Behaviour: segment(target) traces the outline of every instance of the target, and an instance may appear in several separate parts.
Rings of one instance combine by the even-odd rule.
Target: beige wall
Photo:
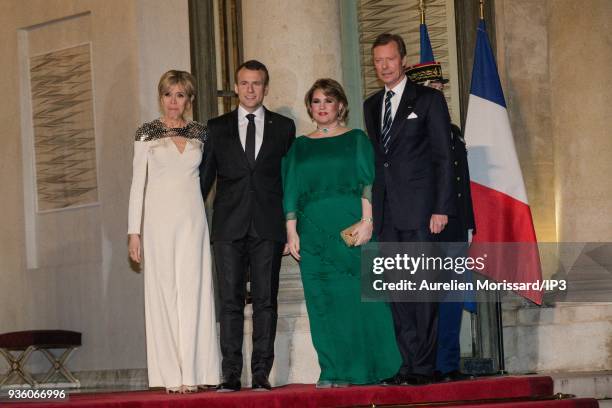
[[[304,95],[316,79],[323,77],[330,77],[342,82],[341,48],[340,37],[340,12],[338,0],[289,1],[277,0],[254,0],[242,2],[244,60],[257,59],[266,64],[271,76],[270,90],[265,102],[268,108],[295,119],[298,135],[311,132],[314,128],[308,116],[303,102]],[[355,103],[350,109],[360,109],[360,104]]]
[[[159,116],[159,106],[155,102],[157,98],[157,84],[162,74],[171,69],[177,69],[191,71],[190,64],[190,51],[188,13],[187,0],[135,0],[138,32],[139,78],[140,92],[140,115],[141,121],[149,121]]]
[[[612,182],[610,178],[612,171],[612,133],[609,128],[612,115],[612,87],[608,86],[608,78],[612,61],[612,2],[605,0],[590,0],[586,2],[577,2],[566,0],[549,1],[549,14],[551,109],[552,127],[555,143],[555,184],[558,214],[558,236],[560,241],[612,241]]]
[[[77,370],[95,370],[145,367],[143,275],[130,270],[126,254],[127,203],[130,185],[133,133],[140,122],[157,117],[156,84],[161,73],[171,67],[187,69],[189,64],[187,1],[137,0],[130,1],[116,0],[1,0],[0,5],[0,52],[4,59],[0,84],[5,97],[0,109],[0,120],[3,124],[0,158],[0,290],[0,332],[30,329],[69,329],[83,332],[83,346],[74,356],[70,367]],[[99,204],[85,209],[70,209],[57,214],[29,216],[34,237],[26,242],[26,217],[23,160],[28,154],[28,144],[22,149],[22,133],[32,119],[22,115],[20,85],[24,75],[19,65],[18,32],[26,28],[85,12],[91,12],[87,23],[92,49],[94,109],[97,158]],[[33,245],[38,267],[28,269],[26,265],[26,248]],[[63,36],[60,22],[57,37]]]
[[[612,3],[606,0],[579,2],[568,0],[496,0],[496,17],[498,62],[514,134],[539,241],[610,241],[612,237],[612,200],[612,184],[606,176],[612,172],[612,138],[607,122],[611,113],[612,91],[605,83],[606,73],[612,63],[612,31],[609,27],[612,16]]]

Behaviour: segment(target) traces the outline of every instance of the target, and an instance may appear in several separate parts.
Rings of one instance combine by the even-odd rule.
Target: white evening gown
[[[138,129],[134,146],[133,176],[130,194],[128,233],[140,233],[143,219],[142,238],[144,265],[146,334],[148,377],[150,387],[178,387],[182,385],[218,384],[220,375],[219,360],[208,227],[199,181],[199,166],[202,159],[202,150],[206,137],[206,128],[198,122],[190,122],[183,128],[167,129],[159,119],[145,124]],[[181,154],[170,136],[182,136],[188,138],[185,150]]]

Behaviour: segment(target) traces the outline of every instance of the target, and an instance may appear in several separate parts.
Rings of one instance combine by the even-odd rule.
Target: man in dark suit
[[[451,123],[451,157],[453,172],[454,186],[453,203],[456,210],[454,216],[449,217],[448,223],[444,230],[436,236],[436,241],[448,243],[453,242],[468,242],[468,234],[470,229],[474,231],[475,227],[466,144],[459,127]],[[463,308],[475,312],[476,303],[468,301],[447,301],[439,303],[438,318],[438,327],[436,365],[436,381],[443,382],[464,380],[473,378],[473,376],[460,372],[460,333]],[[410,67],[406,72],[407,76],[414,82],[442,91],[448,80],[443,77],[441,64],[437,62],[427,62]],[[467,257],[467,245],[448,245],[446,256],[455,257]]]
[[[378,36],[372,47],[373,60],[378,78],[384,83],[385,87],[368,98],[364,103],[364,112],[366,127],[375,151],[375,177],[372,196],[373,200],[374,232],[380,242],[429,242],[444,229],[453,210],[452,199],[453,190],[450,151],[450,118],[443,94],[436,90],[414,84],[405,76],[406,50],[403,39],[397,35],[385,33]],[[436,360],[437,304],[433,302],[411,302],[391,301],[391,307],[397,340],[403,361],[398,373],[383,383],[416,385],[429,383],[432,379]]]
[[[295,139],[295,126],[293,120],[268,110],[262,104],[268,91],[269,75],[265,65],[252,59],[239,66],[235,74],[235,90],[239,99],[239,106],[236,110],[208,121],[209,138],[206,143],[200,171],[202,194],[206,198],[216,178],[217,186],[213,207],[212,236],[220,298],[220,339],[224,382],[217,387],[219,392],[239,391],[241,387],[243,332],[247,272],[250,272],[251,292],[253,308],[253,349],[251,361],[252,387],[256,390],[271,390],[268,376],[273,363],[277,316],[277,300],[280,264],[286,240],[286,233],[282,202],[281,161]]]

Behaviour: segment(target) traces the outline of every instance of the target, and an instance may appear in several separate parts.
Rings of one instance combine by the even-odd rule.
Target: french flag
[[[492,257],[483,273],[499,282],[531,283],[541,281],[542,276],[536,237],[521,170],[517,155],[502,88],[492,50],[489,43],[484,20],[480,19],[477,31],[477,38],[465,130],[466,141],[468,145],[468,160],[471,178],[471,187],[475,217],[476,233],[473,237],[473,244],[484,243],[525,243],[517,245],[507,245],[505,249],[499,249],[506,254]],[[516,292],[537,304],[542,304],[542,290],[530,289]],[[510,253],[515,254],[515,259],[510,260]]]
[[[435,61],[428,32],[427,25],[424,23],[420,23],[420,63],[432,62]]]

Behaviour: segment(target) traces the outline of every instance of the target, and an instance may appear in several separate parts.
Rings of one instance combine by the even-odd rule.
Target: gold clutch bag
[[[356,238],[351,235],[354,230],[358,225],[361,221],[359,221],[354,224],[346,228],[340,232],[340,236],[344,241],[347,246],[350,247],[354,246],[356,241]]]

